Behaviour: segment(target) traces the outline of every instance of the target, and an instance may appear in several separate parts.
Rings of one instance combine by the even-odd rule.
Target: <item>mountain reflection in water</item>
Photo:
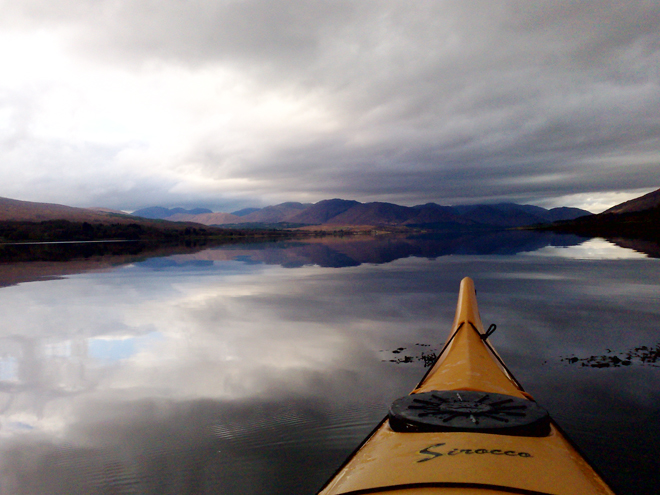
[[[622,494],[655,493],[660,479],[656,465],[659,441],[660,370],[632,356],[630,366],[593,367],[562,361],[568,356],[587,358],[611,350],[613,356],[656,344],[660,319],[660,262],[602,240],[521,231],[480,236],[327,238],[271,243],[159,248],[150,258],[148,249],[134,245],[131,252],[64,254],[69,262],[59,261],[52,250],[47,261],[0,262],[0,312],[0,494],[102,494],[312,494],[385,414],[391,401],[408,393],[425,372],[423,357],[440,347],[452,322],[460,278],[471,275],[477,284],[482,319],[499,324],[492,340],[505,361],[531,394],[551,413]]]
[[[0,245],[0,287],[25,282],[50,279],[90,271],[103,271],[125,264],[145,261],[176,264],[182,260],[162,261],[173,255],[187,255],[192,258],[212,260],[232,260],[273,264],[294,268],[312,264],[324,267],[343,267],[358,266],[364,263],[380,264],[412,256],[430,258],[453,255],[513,255],[524,252],[532,252],[548,246],[557,247],[578,246],[586,240],[575,235],[528,231],[499,231],[479,234],[433,234],[410,236],[330,236],[292,241],[244,243],[173,245],[156,245],[138,242],[110,243]]]

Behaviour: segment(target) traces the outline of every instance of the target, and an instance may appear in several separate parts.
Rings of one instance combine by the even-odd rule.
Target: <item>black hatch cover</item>
[[[456,431],[490,433],[524,436],[543,436],[548,434],[550,421],[547,411],[533,401],[502,394],[473,391],[455,390],[451,391],[436,391],[413,394],[396,400],[391,406],[389,412],[390,427],[397,432],[431,432]]]

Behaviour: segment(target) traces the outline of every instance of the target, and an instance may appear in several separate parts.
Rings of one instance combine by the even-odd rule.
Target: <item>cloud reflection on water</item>
[[[406,258],[384,264],[366,264],[338,269],[309,264],[301,253],[320,253],[316,246],[294,245],[234,246],[138,262],[104,273],[82,274],[64,279],[3,288],[1,305],[5,321],[0,336],[0,431],[2,435],[2,493],[106,493],[111,487],[120,493],[311,493],[383,414],[389,401],[408,392],[424,372],[420,363],[399,366],[385,361],[379,351],[442,341],[452,320],[459,280],[467,274],[476,280],[483,322],[496,322],[500,329],[492,336],[495,345],[527,389],[562,419],[588,446],[597,445],[589,425],[605,428],[615,421],[630,420],[632,410],[650,419],[658,408],[655,368],[576,371],[561,364],[559,358],[572,353],[584,355],[654,343],[660,319],[658,262],[650,259],[600,261],[577,258],[491,255],[510,248],[490,245],[485,254]],[[609,455],[597,459],[605,467],[628,452],[610,446]],[[641,443],[648,434],[627,430],[620,440]],[[341,240],[335,250],[367,252]],[[614,405],[611,414],[592,419],[607,404]],[[287,259],[301,260],[300,268],[291,269]]]
[[[575,246],[548,246],[526,254],[533,256],[566,257],[576,259],[612,260],[615,259],[639,259],[648,257],[646,254],[619,246],[604,239],[597,238],[590,239]]]

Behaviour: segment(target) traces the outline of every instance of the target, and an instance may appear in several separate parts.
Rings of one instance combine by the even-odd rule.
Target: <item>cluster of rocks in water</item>
[[[579,358],[573,355],[568,357],[561,358],[561,361],[570,364],[578,364],[584,367],[606,368],[611,367],[630,366],[634,364],[638,364],[654,366],[660,366],[657,364],[660,359],[660,343],[653,347],[643,346],[637,347],[623,353],[612,354],[612,350],[606,349],[607,353],[602,355],[591,356],[584,358]]]
[[[641,346],[632,349],[625,352],[615,353],[610,349],[606,349],[606,354],[589,356],[590,357],[580,358],[573,355],[566,357],[562,357],[559,361],[571,364],[576,364],[584,367],[603,368],[629,366],[637,364],[660,367],[660,342],[655,347]],[[429,367],[434,363],[437,358],[437,351],[431,350],[422,350],[418,353],[403,354],[408,349],[404,347],[400,347],[390,351],[381,350],[381,352],[389,352],[395,356],[390,359],[383,359],[382,362],[391,362],[397,364],[408,364],[418,362],[423,362],[424,368]],[[418,343],[414,346],[423,347],[429,347],[431,344],[420,344]]]
[[[412,356],[408,355],[398,356],[392,359],[387,360],[387,359],[381,360],[384,362],[391,362],[397,364],[405,364],[422,361],[425,368],[430,367],[436,360],[438,356],[436,351],[430,350],[426,351],[422,350],[421,353]],[[400,354],[407,348],[400,347],[391,351],[380,351],[383,352],[390,352],[393,354]],[[430,344],[424,344],[416,343],[415,346],[422,347],[430,347]]]

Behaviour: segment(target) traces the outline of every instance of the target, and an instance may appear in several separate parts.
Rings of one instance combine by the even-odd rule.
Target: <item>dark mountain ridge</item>
[[[557,208],[550,210],[535,206],[506,203],[489,205],[451,206],[444,206],[433,203],[411,207],[382,202],[361,203],[357,201],[338,199],[321,201],[306,208],[298,214],[291,216],[270,217],[270,221],[276,221],[312,225],[339,225],[405,226],[414,227],[464,229],[491,227],[518,227],[552,222],[557,219],[574,218],[591,214],[590,212],[576,208]],[[243,219],[248,221],[249,215]]]
[[[329,219],[327,223],[343,225],[369,225],[376,221],[382,224],[393,225],[400,225],[409,220],[411,215],[410,208],[394,204],[377,202],[371,203],[359,203],[352,206]]]
[[[649,193],[637,198],[625,202],[615,206],[602,213],[604,214],[616,214],[640,212],[660,207],[660,189]]]
[[[591,213],[577,208],[555,208],[550,210],[536,206],[510,203],[457,206],[444,206],[433,203],[408,207],[385,202],[376,202],[362,203],[357,201],[334,198],[313,204],[289,202],[258,209],[241,209],[240,224],[233,223],[238,215],[230,215],[220,223],[215,223],[221,214],[190,216],[186,216],[185,220],[210,225],[248,226],[253,223],[261,226],[275,224],[290,226],[311,226],[316,225],[345,226],[412,227],[440,230],[479,230],[497,228],[510,228],[549,223],[559,219],[574,219]],[[181,217],[171,216],[173,220]]]
[[[356,201],[339,199],[332,199],[328,200],[323,200],[310,206],[300,213],[289,219],[292,222],[297,223],[310,224],[310,225],[327,223],[335,217],[362,203]]]
[[[587,236],[597,236],[612,239],[627,238],[660,243],[660,189],[640,197],[617,205],[599,214],[559,221],[542,228],[563,232],[567,232]]]
[[[253,213],[260,210],[260,208],[256,208],[252,207],[250,208],[246,208],[232,212],[231,213],[231,214],[236,216],[243,217],[251,213]]]
[[[271,223],[288,222],[290,219],[311,206],[310,204],[304,204],[297,202],[286,202],[277,205],[269,206],[253,211],[243,216],[242,221],[246,223]]]

